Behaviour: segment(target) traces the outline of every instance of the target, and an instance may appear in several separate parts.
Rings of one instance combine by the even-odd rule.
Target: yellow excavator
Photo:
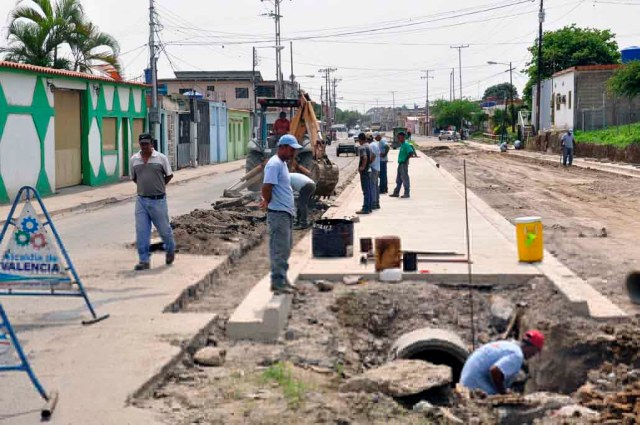
[[[316,197],[327,197],[333,195],[339,179],[339,167],[326,156],[326,144],[322,137],[312,103],[307,93],[300,91],[299,99],[259,99],[260,111],[259,115],[260,121],[258,136],[249,142],[247,158],[245,168],[247,173],[241,179],[232,186],[224,191],[223,196],[233,198],[241,197],[242,190],[259,191],[261,186],[263,177],[263,169],[270,157],[276,154],[278,138],[267,134],[266,113],[269,107],[289,108],[293,107],[297,108],[296,112],[290,123],[290,134],[294,135],[303,148],[298,151],[295,160],[312,173],[310,177],[316,182]]]

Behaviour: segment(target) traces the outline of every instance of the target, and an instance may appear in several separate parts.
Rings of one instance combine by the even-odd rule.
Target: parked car
[[[349,130],[348,131],[348,137],[350,138],[358,135],[357,131],[355,129],[351,129]]]
[[[352,153],[357,156],[357,152],[356,141],[354,140],[348,139],[344,140],[344,139],[340,141],[339,142],[336,150],[336,154],[338,157],[342,153]],[[354,138],[357,139],[357,136]]]
[[[459,140],[458,132],[454,131],[441,131],[438,136],[438,138],[440,141],[444,140],[455,141]]]

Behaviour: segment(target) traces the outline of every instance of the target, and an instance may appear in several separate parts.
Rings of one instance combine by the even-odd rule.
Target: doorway
[[[55,173],[56,189],[82,184],[82,153],[81,136],[82,132],[81,115],[81,93],[78,91],[64,90],[57,89],[54,94],[54,101],[56,106],[55,127]]]

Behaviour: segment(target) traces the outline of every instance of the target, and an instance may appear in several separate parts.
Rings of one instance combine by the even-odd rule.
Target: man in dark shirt
[[[135,267],[135,271],[146,270],[150,268],[150,248],[151,224],[155,225],[165,245],[166,256],[165,261],[167,265],[173,264],[175,257],[175,243],[169,219],[166,197],[166,186],[173,177],[171,167],[167,157],[153,148],[151,134],[144,133],[139,136],[140,151],[132,156],[130,160],[131,179],[137,186],[137,197],[135,209],[136,229],[136,244],[140,261]]]

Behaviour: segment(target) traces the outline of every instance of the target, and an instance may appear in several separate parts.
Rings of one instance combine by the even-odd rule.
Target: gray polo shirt
[[[165,194],[165,177],[172,175],[170,163],[165,155],[154,150],[146,164],[145,164],[140,152],[133,155],[130,160],[130,167],[131,179],[137,182],[137,194],[141,196],[157,196]]]

